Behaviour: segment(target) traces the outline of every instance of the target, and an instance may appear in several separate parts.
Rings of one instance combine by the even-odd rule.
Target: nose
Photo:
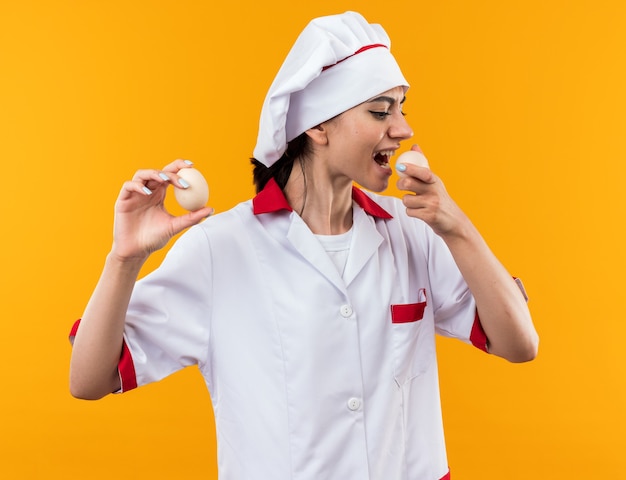
[[[393,120],[388,131],[389,136],[394,139],[405,140],[411,138],[414,134],[404,115],[400,112],[395,112]]]

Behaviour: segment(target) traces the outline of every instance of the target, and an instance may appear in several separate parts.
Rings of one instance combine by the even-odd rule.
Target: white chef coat
[[[190,229],[173,246],[160,267],[136,284],[128,311],[123,355],[119,367],[123,390],[156,381],[187,365],[198,364],[211,394],[217,430],[219,475],[222,480],[270,479],[275,480],[436,480],[449,478],[441,416],[435,346],[435,332],[471,343],[485,351],[487,341],[476,314],[475,301],[443,241],[424,222],[408,217],[400,200],[353,189],[353,230],[350,251],[342,278],[326,252],[302,219],[290,207],[273,179],[257,197]]]

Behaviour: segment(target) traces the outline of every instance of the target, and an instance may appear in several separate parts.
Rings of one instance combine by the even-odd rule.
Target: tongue
[[[379,154],[376,154],[374,158],[375,161],[380,165],[385,165],[388,163],[388,159],[387,156]]]

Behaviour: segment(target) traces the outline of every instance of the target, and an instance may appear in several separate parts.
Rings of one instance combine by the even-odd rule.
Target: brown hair
[[[295,159],[303,159],[311,152],[307,134],[303,133],[287,144],[287,149],[280,159],[276,161],[273,165],[267,167],[255,158],[251,158],[251,162],[253,166],[253,180],[257,193],[262,190],[270,179],[274,178],[279,187],[283,190],[291,173]]]

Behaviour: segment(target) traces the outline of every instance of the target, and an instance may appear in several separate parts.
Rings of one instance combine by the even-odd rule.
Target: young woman
[[[398,186],[409,193],[401,200],[359,190],[355,183],[374,193],[386,189],[391,173],[389,160],[413,134],[401,111],[408,85],[390,52],[388,38],[381,26],[368,24],[358,13],[348,13],[312,20],[299,37],[270,88],[262,112],[254,166],[257,197],[214,217],[209,207],[175,218],[162,208],[166,189],[187,186],[176,173],[190,165],[180,159],[160,170],[141,170],[124,185],[117,201],[113,243],[101,277],[79,325],[75,325],[70,387],[75,397],[93,399],[155,381],[187,365],[198,364],[211,394],[217,428],[220,479],[450,479],[442,430],[434,333],[455,337],[514,362],[530,361],[536,355],[538,340],[522,290],[494,256],[473,225],[447,193],[440,179],[428,168],[404,164]],[[138,271],[151,253],[164,246],[173,235],[194,224],[172,247],[161,267],[137,282]]]

